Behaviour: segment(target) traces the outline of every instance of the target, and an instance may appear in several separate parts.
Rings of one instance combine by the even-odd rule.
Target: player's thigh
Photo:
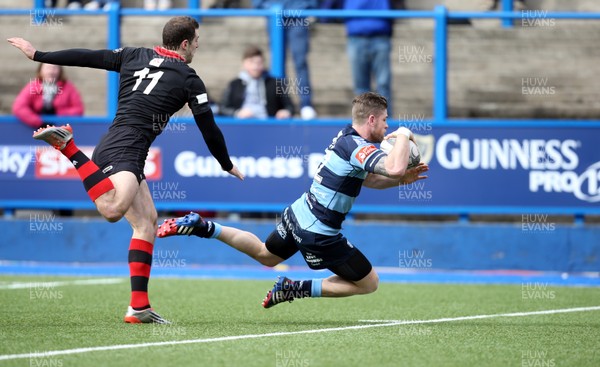
[[[134,230],[145,233],[153,237],[156,230],[157,212],[146,180],[143,180],[140,184],[137,193],[134,198],[132,204],[127,211],[125,215],[126,218]]]
[[[366,285],[374,281],[378,282],[377,276],[370,262],[359,249],[353,248],[347,258],[343,262],[328,267],[329,270],[342,278],[353,282],[360,286],[364,283]]]
[[[298,252],[298,248],[293,238],[291,233],[285,231],[284,226],[280,223],[274,231],[270,234],[265,242],[265,246],[268,251],[272,254],[276,256],[282,260],[280,262],[289,258]]]
[[[110,198],[111,204],[117,207],[122,211],[127,210],[133,201],[140,184],[145,178],[144,172],[144,167],[150,144],[149,140],[135,128],[125,126],[121,126],[116,128],[111,128],[95,148],[92,159],[97,166],[110,177],[116,189],[115,196]]]
[[[115,190],[109,192],[115,193],[111,195],[107,194],[101,196],[94,202],[99,212],[106,218],[112,221],[120,220],[132,204],[139,188],[138,182],[134,174],[130,172],[122,171],[109,176],[112,182]]]
[[[133,172],[127,171],[121,171],[109,176],[116,190],[114,200],[118,205],[124,208],[128,208],[131,206],[135,199],[141,186],[141,185]]]

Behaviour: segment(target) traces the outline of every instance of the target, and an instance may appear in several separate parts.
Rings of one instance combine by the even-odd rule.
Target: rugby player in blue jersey
[[[342,223],[363,186],[376,189],[392,188],[427,178],[421,174],[429,170],[424,162],[411,169],[407,168],[409,161],[409,140],[415,140],[409,129],[402,127],[386,136],[387,122],[387,100],[379,94],[368,92],[355,97],[352,103],[352,123],[339,132],[327,149],[309,190],[283,211],[282,219],[264,243],[252,233],[204,220],[194,212],[183,217],[168,219],[158,228],[157,236],[192,235],[207,238],[215,238],[244,253],[266,266],[275,266],[300,251],[311,269],[328,269],[335,274],[327,278],[295,281],[281,276],[262,302],[263,307],[268,308],[282,302],[305,297],[340,297],[372,293],[378,288],[379,278],[368,259],[340,233]],[[398,137],[390,153],[386,154],[373,144],[383,142],[384,138]]]

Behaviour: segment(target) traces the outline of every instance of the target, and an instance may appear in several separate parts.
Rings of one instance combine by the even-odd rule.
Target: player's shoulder
[[[334,151],[342,158],[348,161],[352,164],[362,166],[372,156],[377,156],[376,152],[380,149],[376,145],[362,137],[353,128],[349,127],[344,130],[343,131],[336,144]]]
[[[139,47],[120,47],[122,48],[113,49],[112,52],[115,58],[119,58],[121,61],[126,63],[137,62],[140,60],[146,60],[150,55],[151,50],[145,48]]]
[[[368,145],[373,145],[358,134],[352,127],[348,126],[342,132],[340,139],[338,139],[338,143],[344,147],[351,152],[357,148],[361,146]]]
[[[350,137],[352,141],[353,144],[355,144],[355,147],[363,146],[368,145],[374,145],[359,135],[351,135]]]
[[[356,135],[353,134],[353,129],[349,129],[348,127],[341,131],[331,144],[330,149],[339,157],[344,160],[350,160],[353,153],[359,145],[355,137]]]
[[[185,82],[188,87],[193,89],[198,88],[205,89],[205,85],[204,82],[196,72],[194,69],[189,66],[190,65],[185,64],[187,68],[186,70],[185,68],[184,74]]]
[[[356,140],[355,140],[353,136],[349,135],[343,135],[338,139],[337,140],[335,145],[338,150],[346,151],[349,153],[353,151],[358,145]]]
[[[201,79],[197,73],[194,68],[190,67],[188,64],[184,64],[184,66],[183,67],[186,73],[187,78],[196,79]]]
[[[119,48],[114,49],[111,51],[115,54],[122,54],[124,55],[129,54],[133,54],[137,53],[144,52],[144,50],[150,50],[140,47],[121,47]]]

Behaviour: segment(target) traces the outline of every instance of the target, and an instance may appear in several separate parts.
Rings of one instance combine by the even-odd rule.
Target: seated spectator
[[[255,46],[249,46],[243,54],[242,65],[242,69],[238,77],[230,82],[223,95],[220,106],[220,115],[231,116],[242,118],[261,118],[274,117],[280,119],[290,118],[294,113],[294,107],[284,86],[278,84],[276,79],[268,75],[265,69],[265,60],[261,49]]]
[[[67,0],[67,4],[66,8],[72,10],[77,10],[82,8],[82,5],[81,0]],[[55,8],[57,4],[57,0],[45,0],[44,5],[47,8]]]
[[[42,120],[41,115],[74,116],[79,116],[83,114],[84,108],[79,92],[73,84],[66,79],[62,67],[56,65],[40,63],[37,70],[37,74],[36,78],[28,83],[21,91],[16,98],[13,104],[12,109],[13,114],[20,120],[27,125],[35,129],[49,125]]]
[[[70,10],[77,10],[81,9],[90,10],[97,10],[105,6],[105,10],[107,9],[107,5],[113,2],[117,2],[120,0],[92,0],[87,2],[79,0],[67,0],[67,4],[66,8]],[[59,0],[45,0],[44,6],[47,8],[55,8]],[[82,5],[83,2],[86,5]]]

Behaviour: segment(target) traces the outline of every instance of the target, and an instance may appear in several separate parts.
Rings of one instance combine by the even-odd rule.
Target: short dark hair
[[[352,117],[353,123],[361,123],[371,115],[378,116],[386,110],[388,106],[386,98],[376,93],[372,92],[366,92],[355,97],[352,102]]]
[[[242,60],[245,60],[252,57],[259,56],[264,58],[262,50],[259,47],[252,45],[247,47],[244,51],[242,56]]]
[[[184,40],[193,41],[195,36],[195,32],[199,27],[198,21],[188,16],[178,16],[170,19],[165,25],[162,32],[163,46],[168,49],[174,50],[177,49]]]

